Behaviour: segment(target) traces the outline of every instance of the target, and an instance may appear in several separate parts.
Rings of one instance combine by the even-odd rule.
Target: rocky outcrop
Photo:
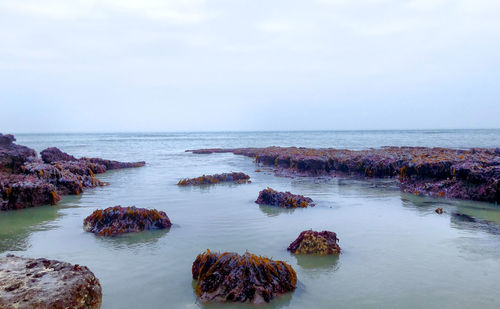
[[[102,300],[102,291],[99,281],[87,267],[54,260],[24,258],[11,255],[0,258],[0,308],[7,309],[54,309],[58,308],[87,309],[99,308]]]
[[[192,266],[192,271],[193,279],[197,280],[196,287],[196,294],[202,302],[228,302],[251,303],[256,304],[269,302],[278,295],[294,291],[296,287],[297,281],[296,273],[291,266],[282,261],[274,261],[265,257],[257,256],[247,252],[242,255],[235,253],[228,252],[222,253],[215,253],[209,250],[198,255]]]
[[[55,204],[61,199],[60,195],[82,193],[84,189],[105,185],[95,177],[95,174],[102,173],[109,169],[144,166],[144,162],[123,162],[113,161],[96,158],[82,158],[78,159],[54,147],[46,149],[41,152],[42,159],[38,158],[37,154],[33,149],[13,143],[16,139],[11,135],[0,135],[0,210],[6,210],[19,209],[46,204]]]
[[[89,232],[104,236],[116,236],[120,234],[155,229],[165,229],[171,227],[172,224],[165,212],[152,209],[129,207],[114,206],[101,210],[101,209],[94,211],[91,215],[84,219],[84,229]]]
[[[74,161],[78,160],[75,157],[68,154],[55,147],[51,147],[41,151],[41,157],[43,161],[44,162],[49,164],[51,163],[65,161]]]
[[[287,249],[289,251],[293,253],[300,254],[318,254],[323,255],[340,254],[342,250],[338,244],[338,238],[336,237],[336,233],[329,231],[315,232],[317,231],[308,230],[302,232],[295,241],[292,242]]]
[[[309,198],[302,195],[296,195],[289,192],[278,192],[271,188],[267,188],[259,192],[259,195],[255,203],[262,205],[266,205],[275,206],[286,208],[304,208],[310,206],[314,206],[313,199]]]
[[[367,177],[393,177],[398,179],[402,190],[410,193],[443,197],[483,201],[500,203],[500,152],[499,148],[491,149],[471,149],[467,150],[440,148],[412,147],[388,147],[355,151],[343,149],[323,148],[318,149],[290,147],[268,147],[266,148],[208,149],[195,150],[191,151],[200,154],[229,152],[254,158],[256,162],[273,167],[284,174],[313,176],[322,175],[355,175]]]
[[[13,143],[16,139],[11,135],[4,135],[0,133],[0,173],[18,173],[25,162],[28,162],[32,160],[36,159],[37,155],[33,149]]]
[[[231,173],[226,173],[210,175],[204,175],[199,177],[193,178],[189,178],[183,179],[178,182],[178,185],[182,186],[197,185],[215,184],[217,183],[224,182],[245,183],[249,182],[250,176],[241,172],[233,172]]]

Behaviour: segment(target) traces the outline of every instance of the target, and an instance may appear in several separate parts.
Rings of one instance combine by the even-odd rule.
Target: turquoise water
[[[104,295],[102,308],[234,308],[234,305],[202,305],[197,302],[192,288],[191,265],[197,254],[207,249],[242,253],[246,250],[289,262],[297,272],[299,283],[296,291],[258,308],[496,308],[500,307],[500,294],[497,287],[500,277],[500,208],[492,204],[424,198],[401,193],[394,182],[389,180],[365,180],[342,178],[287,178],[274,176],[272,172],[253,163],[251,159],[230,154],[194,155],[183,150],[208,147],[287,146],[331,147],[357,149],[390,145],[435,146],[460,148],[477,147],[500,147],[500,130],[448,131],[283,132],[131,134],[43,134],[17,135],[18,143],[32,147],[39,151],[52,145],[76,156],[93,156],[126,161],[146,160],[148,164],[142,168],[112,171],[98,176],[101,180],[109,182],[110,186],[88,190],[80,196],[66,196],[56,207],[46,206],[19,211],[0,213],[0,255],[11,253],[24,256],[52,258],[88,266],[101,281]],[[170,230],[149,232],[114,238],[102,238],[83,231],[82,220],[94,210],[115,205],[131,205],[161,209],[167,213],[174,224]],[[302,257],[289,254],[285,249],[302,231],[309,228],[334,231],[338,234],[343,253],[340,257]],[[254,204],[259,191],[267,186],[310,196],[318,204],[313,209],[282,210]],[[179,188],[175,183],[181,178],[228,171],[241,171],[250,175],[253,183],[240,185],[224,184],[198,188]],[[454,211],[477,217],[478,222],[463,222],[450,215]],[[443,207],[446,213],[440,216],[434,213],[435,207]],[[254,172],[259,167],[263,172]]]

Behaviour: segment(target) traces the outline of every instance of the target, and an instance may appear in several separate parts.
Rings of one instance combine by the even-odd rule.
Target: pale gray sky
[[[48,132],[242,130],[487,128],[500,127],[500,0],[323,0],[283,1],[261,0],[101,0],[97,1],[45,0],[0,0],[0,132]]]

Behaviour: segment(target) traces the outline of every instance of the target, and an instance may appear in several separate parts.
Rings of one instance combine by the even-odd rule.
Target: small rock
[[[324,255],[339,254],[341,253],[341,249],[337,242],[338,242],[338,238],[336,237],[336,233],[329,231],[315,232],[317,231],[308,230],[302,232],[295,241],[290,244],[287,250],[297,254],[319,254]]]
[[[180,180],[177,185],[181,186],[198,185],[214,184],[222,182],[232,182],[240,184],[249,182],[250,176],[241,172],[233,172],[231,173],[226,173],[210,175],[204,175],[199,177],[193,178],[188,178]]]
[[[262,205],[266,205],[277,206],[285,208],[295,208],[299,207],[304,208],[310,206],[314,206],[313,199],[309,198],[302,195],[296,195],[289,192],[278,192],[271,188],[267,188],[259,192],[259,195],[255,203]]]

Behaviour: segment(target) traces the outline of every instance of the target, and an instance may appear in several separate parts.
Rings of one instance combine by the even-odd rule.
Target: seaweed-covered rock
[[[107,170],[119,169],[128,168],[141,167],[145,165],[145,161],[131,162],[121,162],[112,160],[108,160],[97,158],[83,158],[80,160],[85,160],[91,163],[101,165],[101,166],[105,166]]]
[[[0,308],[7,309],[61,309],[65,308],[80,309],[90,309],[99,308],[102,300],[102,291],[99,281],[87,267],[54,260],[24,258],[11,255],[0,258]]]
[[[297,254],[319,254],[323,255],[338,254],[342,251],[338,243],[338,238],[336,237],[336,233],[329,231],[315,232],[317,231],[308,230],[302,232],[295,241],[292,242],[287,249],[287,250]]]
[[[33,175],[19,175],[16,174],[3,177],[0,176],[0,210],[12,210],[46,204],[50,204],[55,205],[61,198],[54,185],[46,182]]]
[[[255,203],[263,205],[279,206],[285,208],[295,208],[299,207],[304,208],[310,206],[314,206],[313,199],[309,198],[302,195],[296,195],[289,192],[282,192],[276,191],[271,188],[267,188],[259,192],[259,195]]]
[[[77,161],[77,159],[73,156],[66,153],[55,147],[51,147],[41,151],[41,156],[42,160],[46,163],[51,163],[59,161]]]
[[[178,182],[178,185],[182,186],[197,185],[214,184],[222,182],[227,182],[244,183],[249,182],[250,176],[241,172],[233,172],[231,173],[226,173],[210,175],[204,175],[199,177],[193,178],[189,178],[183,179]]]
[[[465,199],[500,203],[500,155],[498,147],[493,149],[479,148],[466,150],[441,148],[411,147],[384,147],[377,149],[355,150],[324,148],[315,149],[311,148],[283,147],[273,147],[262,148],[210,149],[189,150],[194,153],[224,153],[229,152],[254,158],[257,163],[274,166],[277,171],[286,175],[304,175],[308,176],[329,175],[355,175],[367,177],[394,177],[399,180],[401,189],[406,192],[442,197]]]
[[[294,291],[296,287],[297,279],[296,274],[292,267],[283,261],[274,261],[265,257],[257,256],[247,252],[242,255],[235,253],[228,252],[222,253],[215,253],[209,250],[198,255],[192,266],[192,271],[193,279],[198,280],[196,286],[196,294],[202,302],[231,302],[252,303],[257,304],[271,301],[275,296]]]
[[[120,234],[155,229],[163,229],[171,227],[172,224],[165,212],[152,209],[150,209],[131,207],[113,206],[115,207],[109,207],[103,210],[101,209],[94,211],[91,215],[84,219],[84,228],[86,231],[105,236],[115,236]]]
[[[107,185],[94,176],[98,173],[103,173],[110,169],[144,166],[145,162],[123,162],[113,161],[96,158],[82,158],[78,159],[54,147],[45,149],[41,153],[42,160],[38,158],[36,153],[33,149],[13,143],[16,139],[11,135],[4,135],[0,133],[0,210],[10,210],[36,206],[46,204],[55,204],[61,199],[60,195],[82,193],[85,188]]]
[[[0,133],[0,172],[9,173],[18,173],[23,164],[32,160],[35,160],[37,157],[36,151],[32,149],[25,146],[19,145],[13,143],[16,139],[11,134],[5,135]]]

